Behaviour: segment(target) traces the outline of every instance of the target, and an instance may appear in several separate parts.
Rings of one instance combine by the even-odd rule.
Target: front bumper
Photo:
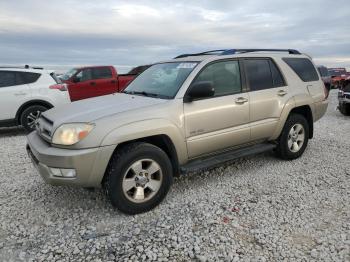
[[[110,158],[112,155],[116,146],[116,145],[93,148],[77,150],[58,148],[53,147],[48,143],[41,139],[35,130],[27,136],[27,151],[34,165],[46,183],[53,185],[74,185],[84,187],[100,187],[106,169]],[[54,176],[49,168],[68,169],[75,170],[76,176],[71,178]]]

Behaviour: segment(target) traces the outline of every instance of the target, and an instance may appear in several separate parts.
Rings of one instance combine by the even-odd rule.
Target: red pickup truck
[[[137,74],[132,74],[118,75],[116,69],[112,66],[91,66],[87,67],[74,68],[70,70],[64,74],[60,76],[61,81],[67,85],[68,91],[72,102],[75,101],[93,97],[105,95],[123,91],[126,87],[128,83],[134,79]]]
[[[340,88],[342,84],[342,82],[346,80],[347,76],[347,72],[345,68],[328,68],[329,73],[332,79],[332,86],[335,88]]]

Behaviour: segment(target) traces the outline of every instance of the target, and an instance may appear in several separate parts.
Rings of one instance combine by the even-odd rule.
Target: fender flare
[[[174,146],[178,160],[180,165],[187,161],[187,149],[185,137],[182,133],[181,129],[174,124],[170,121],[165,119],[159,118],[161,119],[151,119],[129,123],[114,129],[110,132],[103,138],[100,146],[116,145],[127,142],[141,139],[159,135],[164,135],[168,137]]]

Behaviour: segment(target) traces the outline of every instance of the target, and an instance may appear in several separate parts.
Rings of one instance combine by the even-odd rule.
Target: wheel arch
[[[157,135],[149,136],[125,141],[117,145],[114,150],[108,162],[108,164],[102,179],[101,183],[102,185],[105,183],[106,175],[108,175],[108,169],[112,160],[114,155],[125,146],[135,143],[147,143],[151,144],[160,148],[166,153],[169,158],[172,165],[173,173],[174,176],[178,176],[180,173],[179,167],[179,163],[176,149],[170,137],[164,134],[159,134]]]
[[[313,124],[313,116],[311,108],[309,105],[304,105],[293,108],[290,112],[289,115],[294,114],[292,113],[301,115],[305,117],[309,125],[309,137],[310,139],[313,138],[314,129]]]
[[[40,105],[48,108],[49,109],[53,108],[54,106],[50,103],[44,100],[34,99],[36,100],[31,100],[26,102],[20,106],[20,107],[17,111],[15,118],[17,124],[21,124],[20,121],[21,114],[22,114],[24,110],[31,106],[38,105]]]
[[[314,121],[312,104],[306,103],[304,100],[304,103],[296,102],[294,97],[287,102],[283,110],[279,119],[279,123],[275,131],[270,140],[274,140],[278,139],[289,116],[294,113],[299,114],[305,117],[309,125],[309,138],[311,139],[313,136],[314,131],[313,124]]]

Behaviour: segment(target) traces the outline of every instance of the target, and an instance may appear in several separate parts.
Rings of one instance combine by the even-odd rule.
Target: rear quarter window
[[[37,73],[25,72],[17,72],[17,81],[21,81],[20,82],[16,84],[29,84],[33,83],[37,81],[41,75],[42,74]]]
[[[302,81],[307,82],[318,81],[319,77],[316,70],[314,66],[310,60],[306,58],[283,58],[283,61],[287,63],[290,68],[299,76]]]

